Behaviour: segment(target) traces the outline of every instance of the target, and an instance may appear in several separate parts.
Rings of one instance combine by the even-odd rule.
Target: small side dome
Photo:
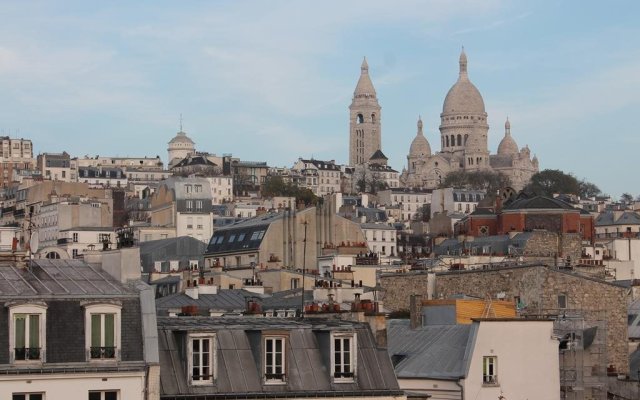
[[[510,122],[507,117],[505,124],[505,136],[501,141],[498,147],[497,153],[500,155],[513,155],[518,153],[518,145],[512,137],[510,131]]]
[[[417,125],[418,128],[416,136],[412,142],[410,148],[410,156],[427,156],[431,155],[431,150],[430,145],[428,141],[423,134],[423,124],[421,118],[419,118]]]

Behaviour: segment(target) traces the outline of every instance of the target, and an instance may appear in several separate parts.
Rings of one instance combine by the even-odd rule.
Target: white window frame
[[[263,376],[265,384],[282,384],[286,383],[287,373],[287,364],[286,360],[287,354],[286,348],[287,342],[287,337],[282,335],[270,335],[263,338]],[[267,363],[267,342],[273,341],[272,349],[274,349],[276,341],[281,341],[282,343],[281,359],[282,377],[267,377],[267,372],[269,367],[273,369],[276,367],[276,358],[275,356],[276,352],[274,350],[274,356],[269,366]]]
[[[483,356],[482,375],[482,381],[483,385],[488,386],[495,386],[499,385],[497,370],[497,356]]]
[[[9,345],[10,363],[43,363],[46,359],[46,316],[47,306],[43,304],[21,304],[17,305],[9,305],[9,319],[10,323],[9,336]],[[15,344],[16,340],[15,333],[15,316],[18,314],[39,315],[39,332],[40,358],[35,360],[15,360]],[[29,337],[27,329],[28,329],[28,324],[25,325],[25,339]]]
[[[338,383],[352,383],[355,379],[357,368],[357,336],[354,332],[342,333],[331,333],[331,341],[330,345],[331,357],[331,368],[330,372],[333,382]],[[349,339],[349,364],[351,376],[336,376],[336,373],[345,373],[344,368],[345,367],[343,350],[341,350],[341,360],[336,360],[336,353],[335,340],[341,340],[344,346],[344,339]],[[339,367],[340,371],[336,371],[336,367]]]
[[[91,362],[112,362],[120,360],[121,340],[121,306],[114,304],[91,304],[85,305],[85,347],[86,359]],[[92,334],[91,327],[91,316],[96,314],[114,314],[114,327],[115,331],[114,338],[115,356],[112,358],[91,358],[91,338]],[[101,337],[102,341],[104,341],[104,328],[102,324],[101,327],[102,332]],[[105,321],[103,317],[101,321]]]
[[[217,355],[216,342],[216,337],[215,333],[209,332],[204,333],[192,333],[188,335],[188,341],[187,345],[188,351],[188,377],[190,385],[212,385],[216,381],[217,373],[217,364],[216,360]],[[202,340],[207,338],[210,342],[209,349],[209,359],[210,379],[202,380],[193,380],[193,340]]]
[[[88,391],[88,396],[92,393],[100,393],[100,399],[103,400],[105,399],[105,393],[108,392],[115,392],[116,394],[116,398],[121,400],[120,391],[115,389],[110,389],[112,390],[92,390]]]
[[[29,400],[33,399],[30,397],[33,395],[40,395],[42,400],[44,400],[46,399],[45,392],[13,392],[11,397],[13,400],[13,396],[20,395],[21,395],[25,396],[25,400]]]

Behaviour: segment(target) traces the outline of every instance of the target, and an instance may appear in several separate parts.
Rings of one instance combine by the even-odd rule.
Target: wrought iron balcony
[[[40,360],[41,354],[41,348],[37,347],[33,347],[31,348],[15,348],[15,360],[25,361],[28,360]]]
[[[116,352],[116,347],[91,347],[90,350],[90,355],[92,359],[111,359],[115,358]]]

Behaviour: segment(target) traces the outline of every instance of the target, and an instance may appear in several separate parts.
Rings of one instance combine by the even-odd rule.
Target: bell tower
[[[356,87],[350,107],[349,165],[354,166],[366,163],[377,150],[381,150],[381,108],[378,102],[375,89],[369,76],[369,68],[366,58],[364,58],[361,67],[361,74]]]

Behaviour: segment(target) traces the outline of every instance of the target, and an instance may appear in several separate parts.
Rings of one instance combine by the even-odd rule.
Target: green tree
[[[602,193],[598,186],[594,184],[583,179],[578,182],[579,188],[579,194],[581,198],[587,198],[597,196],[602,194]]]
[[[578,179],[571,174],[567,174],[560,170],[554,170],[546,169],[533,175],[529,183],[525,188],[525,190],[544,195],[551,196],[556,193],[580,195],[580,185]]]
[[[297,203],[301,201],[308,206],[318,204],[320,199],[308,188],[301,188],[294,184],[289,182],[285,182],[281,176],[268,176],[260,189],[263,196],[268,197],[282,196],[287,197],[294,197]]]
[[[500,189],[511,185],[510,179],[505,175],[499,172],[485,171],[475,171],[471,172],[461,171],[455,171],[448,174],[439,186],[441,188],[451,187],[463,189],[476,190],[484,190],[489,194],[495,194]]]
[[[630,204],[633,200],[633,196],[629,193],[623,193],[621,196],[620,201],[624,203],[625,204]]]

